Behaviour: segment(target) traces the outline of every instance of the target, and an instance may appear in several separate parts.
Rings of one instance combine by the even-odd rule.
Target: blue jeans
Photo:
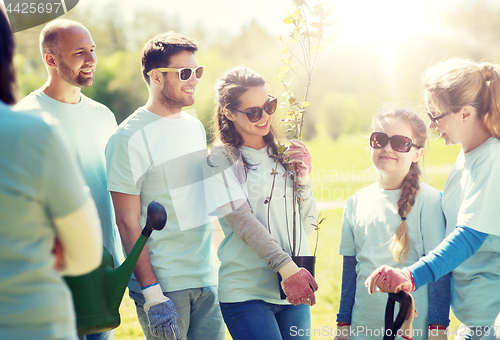
[[[79,340],[112,340],[114,336],[114,330],[111,330],[106,332],[93,334],[81,336],[80,335]]]
[[[194,288],[171,292],[162,293],[173,301],[178,315],[177,323],[181,334],[182,340],[207,340],[205,339],[221,340],[225,339],[225,331],[221,313],[218,305],[217,286],[209,286],[211,287]],[[149,320],[143,308],[145,300],[143,295],[129,290],[130,297],[135,301],[138,319],[144,334],[147,340],[160,340],[151,334],[149,328]]]
[[[308,339],[311,337],[304,335],[311,327],[310,309],[308,305],[301,304],[297,306],[272,304],[261,300],[249,300],[249,301],[234,303],[220,303],[222,313],[225,322],[233,340],[262,340],[260,339],[273,340]]]

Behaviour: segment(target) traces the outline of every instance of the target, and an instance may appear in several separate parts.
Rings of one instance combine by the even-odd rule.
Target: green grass
[[[313,168],[310,175],[313,185],[316,200],[322,201],[339,200],[346,200],[355,192],[369,184],[376,181],[376,177],[371,160],[367,136],[359,135],[352,135],[342,136],[336,141],[325,139],[317,139],[306,143],[312,154]],[[442,191],[447,177],[460,149],[460,146],[445,146],[441,139],[431,139],[425,151],[421,166],[423,173],[422,180]]]
[[[345,200],[356,191],[369,184],[375,182],[376,178],[371,167],[370,151],[367,147],[367,136],[343,136],[336,141],[326,139],[322,140],[317,139],[306,143],[313,157],[313,170],[311,174],[316,199],[320,201],[327,200]],[[320,230],[317,257],[316,278],[319,284],[320,288],[316,294],[317,304],[311,309],[312,315],[312,329],[324,330],[331,328],[335,331],[336,325],[336,315],[338,311],[342,270],[342,258],[338,253],[340,237],[342,214],[342,208],[321,211],[321,217],[327,217]],[[430,141],[424,157],[424,173],[422,180],[439,189],[443,189],[446,179],[460,149],[458,146],[444,146],[442,140],[435,139]],[[136,317],[135,307],[126,294],[120,309],[122,323],[116,330],[114,339],[121,340],[143,339],[142,331]],[[312,336],[313,339],[334,339],[329,336]],[[458,322],[453,315],[451,327],[458,327]],[[312,234],[310,240],[312,250],[316,235]],[[232,339],[227,332],[227,339]]]

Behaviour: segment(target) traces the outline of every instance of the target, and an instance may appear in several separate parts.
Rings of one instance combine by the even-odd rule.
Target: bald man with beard
[[[31,93],[19,102],[14,109],[19,111],[37,109],[46,111],[59,120],[63,129],[69,140],[68,148],[74,153],[97,207],[102,226],[103,244],[114,259],[116,268],[122,261],[122,249],[117,227],[114,218],[114,213],[107,187],[105,163],[105,147],[110,136],[115,132],[117,125],[114,114],[105,106],[89,98],[81,93],[81,89],[92,86],[94,82],[94,73],[97,65],[96,46],[88,30],[80,23],[72,20],[62,19],[56,19],[45,26],[40,35],[40,47],[43,61],[48,71],[48,77],[46,83],[39,89]],[[82,339],[105,340],[113,339],[113,331],[103,333],[88,335]]]

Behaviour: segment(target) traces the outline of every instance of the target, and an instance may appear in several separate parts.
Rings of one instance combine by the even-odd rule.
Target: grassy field
[[[317,295],[317,303],[312,309],[312,329],[336,328],[336,315],[338,311],[342,270],[342,257],[338,254],[342,213],[342,201],[346,199],[356,191],[376,180],[374,173],[371,167],[370,152],[368,146],[367,136],[343,136],[338,141],[324,140],[314,140],[307,143],[313,158],[313,170],[311,174],[315,195],[317,201],[339,201],[338,208],[321,211],[321,216],[326,218],[320,229],[317,259],[317,271],[316,278],[320,286]],[[431,140],[425,154],[423,166],[424,173],[422,180],[442,191],[446,179],[459,151],[459,147],[455,146],[445,147],[441,139]],[[122,320],[121,326],[116,329],[115,339],[122,340],[142,339],[143,335],[135,314],[135,307],[126,295],[120,308]],[[329,336],[313,336],[312,339],[334,339]],[[452,327],[458,327],[458,321],[452,316]],[[313,247],[315,235],[313,233],[310,242]],[[228,333],[227,339],[231,339]]]

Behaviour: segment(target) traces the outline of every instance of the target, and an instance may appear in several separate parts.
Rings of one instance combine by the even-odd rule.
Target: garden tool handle
[[[411,297],[407,292],[401,291],[397,293],[389,293],[385,313],[385,329],[384,340],[393,340],[397,334],[397,331],[400,329],[404,322],[409,308],[411,307]],[[395,303],[396,301],[400,303],[400,307],[399,312],[395,320],[393,320],[394,314]]]
[[[146,237],[150,236],[153,230],[161,230],[165,227],[167,220],[167,216],[166,211],[162,204],[154,200],[149,203],[147,210],[147,215],[146,224],[142,231],[142,235]]]

